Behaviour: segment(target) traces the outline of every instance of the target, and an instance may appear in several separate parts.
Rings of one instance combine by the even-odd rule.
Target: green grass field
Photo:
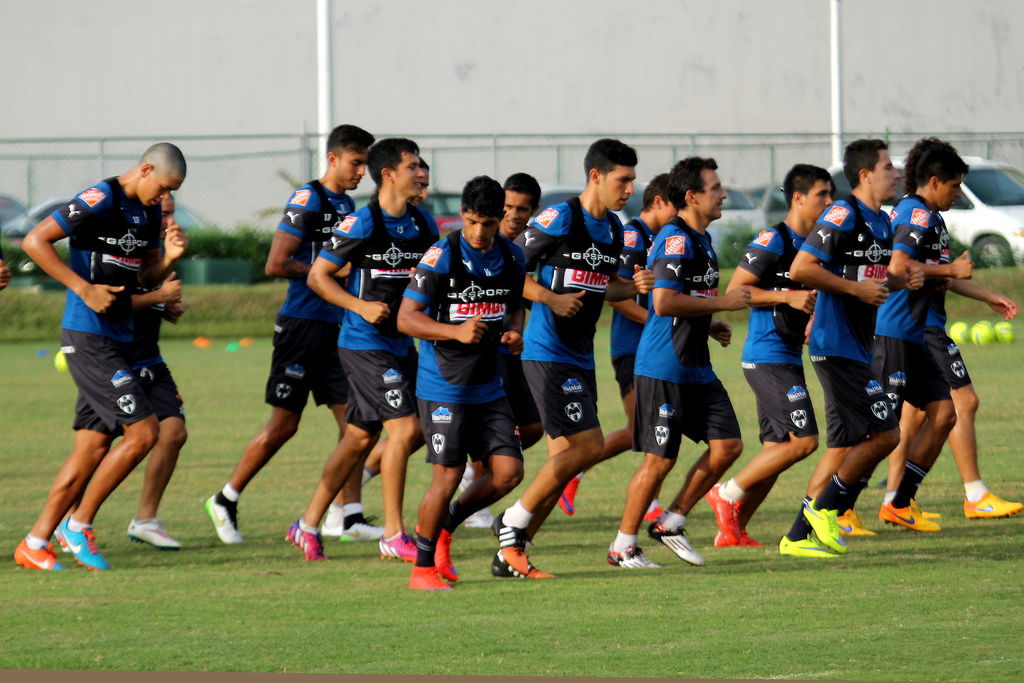
[[[378,559],[375,544],[326,542],[329,563],[305,563],[283,535],[308,500],[337,431],[325,409],[309,409],[299,433],[245,491],[240,507],[241,547],[220,544],[203,509],[203,500],[223,485],[245,446],[269,415],[262,398],[271,347],[268,338],[230,354],[222,337],[207,351],[173,339],[162,345],[186,401],[190,435],[160,513],[185,549],[171,554],[130,542],[124,531],[138,501],[141,468],[109,499],[96,520],[97,536],[113,571],[90,573],[62,555],[70,570],[55,575],[16,568],[10,555],[42,507],[49,484],[71,446],[74,390],[70,377],[53,371],[54,341],[0,344],[0,548],[8,560],[0,575],[0,668],[290,672],[390,674],[992,681],[1024,681],[1024,529],[1021,518],[970,522],[962,517],[963,490],[947,448],[918,495],[924,507],[942,513],[943,532],[927,536],[885,529],[874,515],[883,493],[872,485],[861,497],[862,516],[878,537],[852,540],[848,556],[826,563],[778,556],[777,540],[790,527],[815,457],[785,472],[748,529],[765,547],[713,549],[714,518],[702,501],[686,523],[691,537],[708,562],[704,569],[682,565],[668,549],[648,541],[644,549],[665,568],[645,573],[613,569],[604,560],[638,456],[627,453],[596,468],[581,484],[574,518],[555,510],[530,555],[538,566],[559,576],[550,582],[495,580],[488,571],[495,543],[488,530],[460,529],[452,553],[462,578],[451,593],[425,594],[408,590],[409,565]],[[1024,342],[963,349],[982,402],[979,428],[985,481],[1004,498],[1024,499],[1024,423]],[[747,444],[739,466],[751,459],[758,446],[753,398],[738,369],[743,327],[737,325],[735,345],[713,351],[713,362],[734,401]],[[607,357],[607,329],[598,340],[603,423],[608,431],[624,423]],[[405,522],[411,532],[428,473],[421,451],[410,460]],[[699,448],[687,442],[665,488],[676,490]],[[379,479],[363,491],[367,511],[380,514]],[[528,478],[545,457],[537,446],[526,454]],[[820,391],[812,372],[808,379],[820,412]]]

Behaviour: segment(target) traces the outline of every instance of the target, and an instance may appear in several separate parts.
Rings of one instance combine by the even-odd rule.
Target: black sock
[[[915,497],[918,489],[923,479],[929,471],[929,468],[907,461],[901,481],[891,504],[895,508],[906,508],[910,505],[910,500]]]
[[[435,567],[435,562],[434,557],[437,539],[436,538],[430,539],[425,538],[418,533],[416,538],[417,554],[415,566],[420,567]]]
[[[805,539],[812,533],[812,528],[805,518],[803,512],[803,505],[802,505],[790,530],[786,535],[789,540],[795,542]],[[811,499],[805,496],[803,502],[805,505]]]
[[[367,521],[362,512],[358,512],[350,515],[345,515],[343,523],[343,528],[349,528],[357,523],[362,523],[366,525]]]
[[[815,507],[820,510],[838,510],[840,514],[853,507],[850,503],[850,485],[840,479],[836,473],[826,487],[825,491],[816,498]]]
[[[443,524],[443,528],[447,530],[451,533],[470,516],[483,507],[474,505],[470,506],[463,505],[457,498],[450,503],[447,518]]]
[[[839,515],[843,514],[848,510],[854,508],[859,496],[867,486],[870,480],[870,475],[861,478],[848,486],[849,490],[848,500],[846,509],[839,510]]]
[[[219,505],[229,508],[233,509],[237,507],[237,501],[230,501],[224,496],[222,490],[216,494],[215,498],[215,502]]]

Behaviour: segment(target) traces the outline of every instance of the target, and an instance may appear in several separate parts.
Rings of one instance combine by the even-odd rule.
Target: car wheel
[[[1008,265],[1013,265],[1013,257],[1012,252],[1006,240],[1001,237],[993,235],[986,235],[976,241],[972,250],[977,254],[977,261],[981,267],[998,267]]]

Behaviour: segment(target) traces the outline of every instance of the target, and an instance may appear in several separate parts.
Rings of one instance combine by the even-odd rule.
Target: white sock
[[[660,503],[657,497],[651,503],[648,508],[647,513],[652,512],[660,507]]]
[[[33,550],[40,550],[46,548],[48,544],[47,540],[39,538],[30,534],[25,537],[26,544],[29,548]]]
[[[304,522],[305,521],[299,520],[299,528],[303,531],[309,533],[316,534],[319,530],[315,527],[311,527]]]
[[[964,485],[966,497],[970,503],[976,503],[980,501],[989,490],[985,485],[982,479],[965,483]]]
[[[79,522],[72,516],[68,518],[68,523],[67,525],[69,530],[76,533],[79,533],[88,528],[92,528],[92,525],[88,525]]]
[[[612,551],[620,553],[623,552],[631,546],[636,546],[638,543],[638,537],[636,534],[630,535],[618,531],[615,539],[612,545]]]
[[[379,473],[375,472],[364,466],[362,477],[362,485],[364,486]]]
[[[344,516],[346,516],[363,513],[363,507],[361,502],[350,503],[344,504],[342,508]]]
[[[471,485],[475,478],[475,473],[473,468],[470,464],[466,464],[459,488],[463,490]]]
[[[668,530],[676,530],[685,526],[686,516],[677,513],[671,512],[666,510],[658,521]]]
[[[343,506],[334,503],[330,503],[324,523],[327,526],[340,526],[343,522],[344,517]]]
[[[888,504],[892,502],[896,494],[896,490],[886,490],[883,499],[883,504]]]
[[[741,502],[745,497],[745,491],[736,483],[735,478],[732,478],[719,488],[720,495],[726,500],[730,502]]]
[[[223,488],[221,493],[228,501],[237,503],[240,497],[240,492],[236,491],[229,481]]]
[[[503,515],[502,521],[504,525],[524,529],[528,526],[532,518],[532,512],[527,511],[522,505],[520,500],[517,500],[514,505],[506,510]]]
[[[581,481],[584,476],[585,472],[580,472],[574,477],[577,481]]]

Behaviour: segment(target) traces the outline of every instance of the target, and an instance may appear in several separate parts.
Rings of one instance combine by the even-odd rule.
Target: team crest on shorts
[[[950,366],[952,371],[958,378],[962,378],[966,375],[966,371],[963,361],[956,361]]]
[[[385,399],[389,405],[390,405],[394,408],[399,408],[402,404],[403,400],[401,390],[394,389],[385,393]]]
[[[129,415],[133,414],[135,410],[136,404],[135,397],[131,394],[126,394],[118,398],[116,402],[118,407],[125,413]]]
[[[669,435],[669,429],[665,426],[659,425],[655,427],[655,435],[656,441],[659,446],[663,446],[667,442]]]
[[[871,410],[877,419],[884,420],[889,416],[889,407],[885,401],[877,401],[871,406]]]
[[[897,405],[899,405],[899,394],[894,391],[890,391],[887,395],[889,396],[889,402],[894,412],[896,409]]]
[[[431,437],[431,445],[435,453],[439,454],[444,448],[445,442],[445,438],[443,434],[433,434]]]
[[[798,429],[802,429],[807,423],[807,410],[799,409],[790,413],[791,420]]]
[[[578,402],[573,402],[566,405],[564,410],[566,414],[574,423],[579,422],[582,418],[583,414],[582,405]]]
[[[284,399],[290,396],[292,389],[291,385],[286,383],[278,383],[275,389],[275,393],[276,397],[280,399]]]

